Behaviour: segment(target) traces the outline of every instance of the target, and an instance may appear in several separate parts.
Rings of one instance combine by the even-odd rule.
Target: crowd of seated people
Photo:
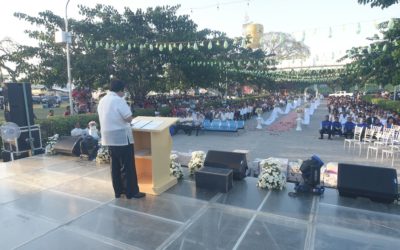
[[[149,107],[160,107],[169,106],[171,109],[171,116],[179,118],[179,121],[173,132],[174,134],[179,132],[181,129],[186,135],[191,135],[192,131],[195,130],[197,135],[204,121],[207,120],[211,122],[217,120],[224,122],[229,121],[243,121],[251,119],[255,114],[256,109],[260,108],[265,112],[272,110],[277,105],[282,106],[286,105],[289,99],[293,99],[297,96],[284,94],[276,93],[258,99],[241,101],[226,100],[222,97],[192,96],[169,97],[161,96],[158,98],[154,96],[151,97],[144,102],[144,106]]]
[[[346,138],[353,138],[354,134],[354,130],[356,126],[365,128],[373,126],[384,128],[392,128],[393,125],[398,125],[400,122],[399,116],[396,112],[384,110],[376,105],[363,101],[359,95],[352,97],[329,97],[328,102],[328,109],[329,115],[326,116],[324,121],[321,122],[321,126],[319,131],[320,135],[319,139],[324,139],[324,134],[328,134],[328,139],[332,139],[333,135],[343,136]]]

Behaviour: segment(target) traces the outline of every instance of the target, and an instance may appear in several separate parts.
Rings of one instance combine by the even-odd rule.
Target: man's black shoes
[[[126,196],[127,199],[135,198],[136,199],[142,198],[146,196],[146,194],[141,192],[139,192],[134,195],[130,196]]]

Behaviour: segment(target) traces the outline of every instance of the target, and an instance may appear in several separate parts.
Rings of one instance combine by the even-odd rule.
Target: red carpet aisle
[[[271,134],[276,133],[286,132],[296,127],[297,112],[290,112],[289,114],[283,117],[278,121],[267,127],[267,131],[271,132]]]

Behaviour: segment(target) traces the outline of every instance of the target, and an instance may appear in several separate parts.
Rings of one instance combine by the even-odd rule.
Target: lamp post
[[[74,110],[72,96],[72,83],[71,76],[70,57],[70,48],[71,39],[71,35],[68,31],[68,17],[67,15],[68,5],[70,1],[71,0],[68,0],[65,7],[65,32],[66,48],[67,66],[68,84],[69,98],[70,112],[72,116],[74,114]]]

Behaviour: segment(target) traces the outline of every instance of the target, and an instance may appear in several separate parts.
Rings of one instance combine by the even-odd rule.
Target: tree
[[[297,41],[290,34],[279,32],[271,32],[263,34],[262,46],[264,50],[267,54],[274,54],[277,60],[299,59],[306,58],[310,56],[310,51],[308,47],[303,42]]]
[[[11,81],[16,82],[19,80],[22,73],[26,71],[26,69],[30,67],[30,63],[26,58],[32,55],[33,51],[28,49],[24,46],[18,44],[13,41],[9,38],[5,38],[0,41],[0,65],[1,81],[5,80],[3,76],[3,68],[7,73]]]
[[[387,8],[394,4],[396,4],[400,1],[398,0],[358,0],[358,3],[363,5],[370,4],[371,6],[371,8],[376,7],[381,7],[382,9]]]
[[[238,69],[246,68],[250,62],[253,70],[267,70],[264,65],[258,62],[265,62],[265,51],[242,48],[237,41],[229,38],[223,33],[206,29],[198,30],[196,25],[187,15],[177,16],[178,6],[171,6],[149,8],[145,11],[140,9],[133,11],[127,8],[121,13],[111,6],[97,5],[93,8],[79,6],[82,20],[69,19],[69,29],[73,34],[73,41],[71,45],[71,64],[73,81],[76,86],[95,88],[107,88],[110,76],[116,77],[127,82],[131,96],[138,100],[142,99],[150,90],[159,91],[166,91],[176,88],[206,87],[221,88],[223,82],[231,82],[248,83],[245,81],[256,81],[254,77],[250,78],[240,74],[230,75],[225,68],[232,66]],[[56,30],[64,27],[63,18],[55,15],[50,11],[39,12],[37,17],[31,16],[21,13],[15,13],[16,17],[35,25],[39,29],[26,31],[28,35],[38,41],[38,47],[26,47],[18,54],[26,60],[36,59],[29,67],[24,68],[24,73],[31,82],[49,85],[57,84],[62,86],[66,84],[66,65],[64,45],[55,43],[53,37]],[[230,46],[223,46],[225,42]]]
[[[360,81],[364,84],[375,84],[383,87],[387,84],[398,85],[400,78],[400,44],[399,40],[400,28],[400,21],[397,19],[389,21],[393,23],[386,22],[379,24],[381,35],[376,35],[369,39],[373,42],[368,47],[355,47],[348,51],[346,56],[340,60],[349,59],[353,61],[346,66],[347,72],[347,77],[351,78],[354,83]]]

